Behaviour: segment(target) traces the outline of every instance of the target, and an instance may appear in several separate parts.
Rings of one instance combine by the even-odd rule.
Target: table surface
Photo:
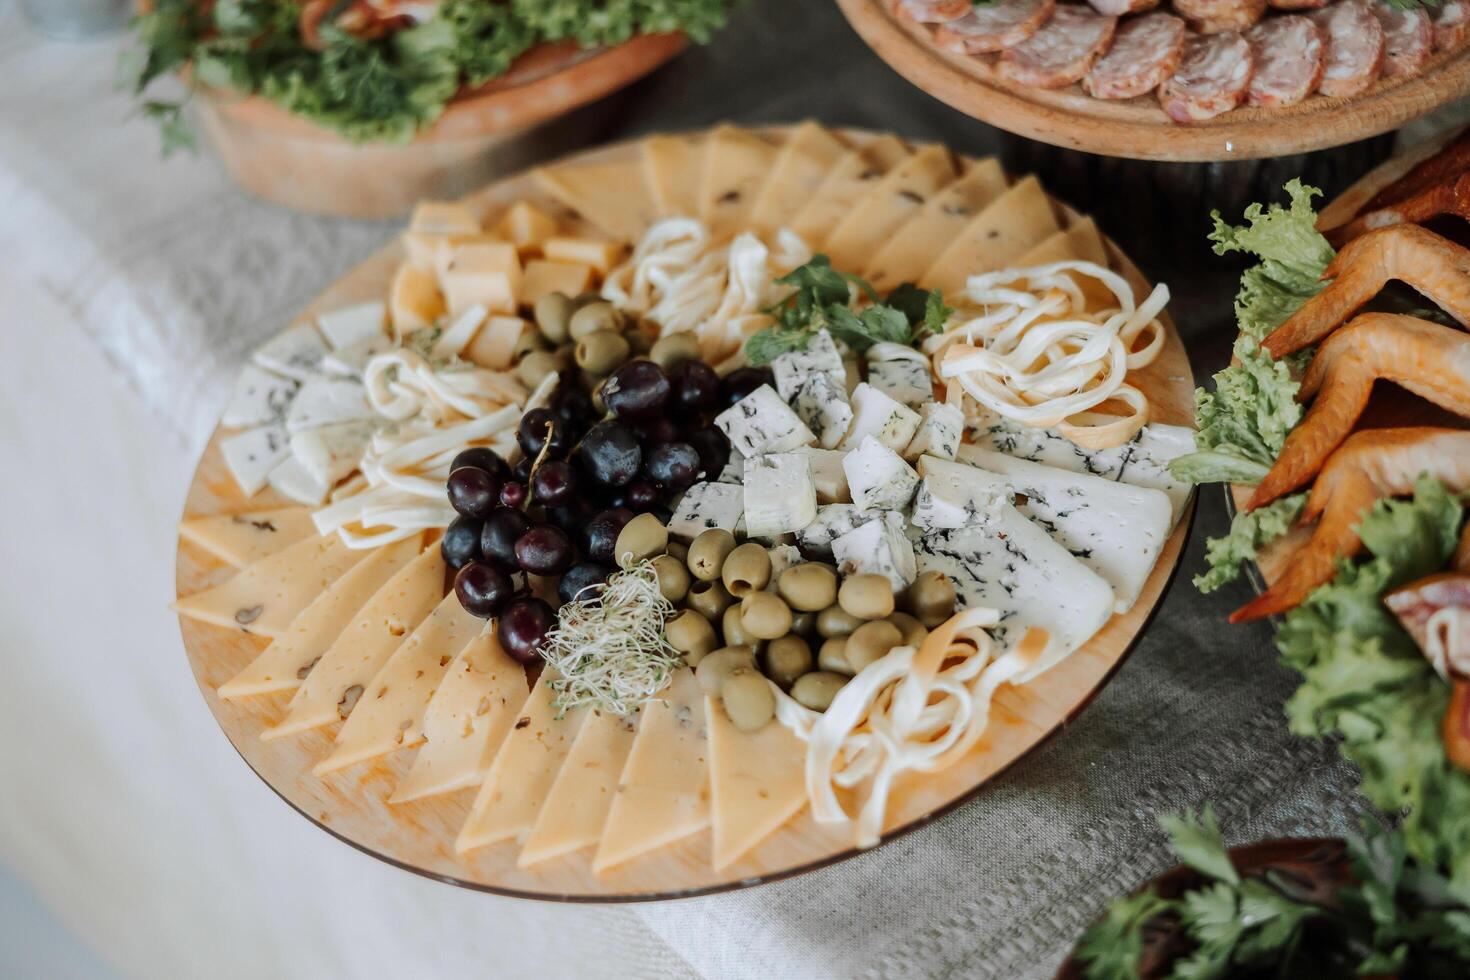
[[[473,972],[585,976],[587,961],[636,976],[1048,976],[1105,900],[1172,864],[1154,815],[1213,801],[1232,843],[1272,836],[1341,833],[1364,811],[1349,770],[1328,747],[1291,738],[1279,710],[1294,677],[1275,662],[1266,625],[1222,629],[1245,585],[1202,597],[1189,586],[1207,538],[1227,526],[1221,493],[1207,488],[1181,574],[1137,652],[1079,720],[962,809],[886,848],[811,875],[733,895],[631,908],[563,908],[476,895],[410,876],[347,849],[289,811],[240,764],[193,688],[170,613],[174,525],[193,464],[244,354],[329,282],[388,238],[393,227],[290,215],[242,196],[208,155],[158,160],[156,136],[111,84],[119,41],[69,46],[37,39],[0,3],[0,284],[8,348],[0,361],[1,512],[8,515],[0,580],[0,634],[8,670],[0,710],[14,736],[0,744],[0,860],[109,965],[128,975],[462,975]],[[829,3],[750,0],[713,46],[693,50],[635,87],[535,134],[518,149],[527,159],[650,131],[816,117],[829,124],[888,129],[972,153],[1032,151],[911,88],[865,49]],[[1228,354],[1236,266],[1208,255],[1204,213],[1180,216],[1200,229],[1198,249],[1159,248],[1155,228],[1106,226],[1175,297],[1171,308],[1202,378]],[[1118,202],[1076,200],[1075,187],[1051,188],[1081,208]]]

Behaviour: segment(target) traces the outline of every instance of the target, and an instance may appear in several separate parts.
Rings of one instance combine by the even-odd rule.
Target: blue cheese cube
[[[283,425],[273,424],[243,431],[222,440],[219,446],[227,466],[245,496],[252,496],[266,485],[270,472],[288,457],[290,451],[288,434]]]
[[[374,417],[375,413],[367,401],[363,384],[356,380],[318,376],[303,385],[293,401],[286,418],[287,430],[293,434],[325,425],[369,419]]]
[[[770,385],[763,385],[716,417],[715,423],[725,434],[736,451],[748,458],[770,453],[784,453],[816,442],[815,436]]]
[[[841,354],[828,331],[823,329],[809,340],[806,350],[787,352],[770,362],[777,390],[783,400],[791,403],[802,386],[812,376],[823,376],[829,379],[834,387],[845,392],[846,373]]]
[[[870,385],[902,404],[916,411],[933,400],[933,386],[929,364],[921,355],[884,360],[871,360],[871,353],[867,379]],[[911,354],[917,354],[910,349],[903,348]]]
[[[868,436],[844,458],[843,465],[853,503],[861,510],[902,510],[908,506],[919,484],[919,476],[894,450],[881,443],[873,436]]]
[[[809,457],[818,504],[849,503],[851,498],[846,474],[843,464],[847,454],[842,451],[809,447],[805,447],[795,451]]]
[[[920,407],[921,422],[918,430],[902,454],[904,458],[911,461],[925,455],[943,459],[954,459],[961,443],[964,429],[963,413],[957,406],[931,401]]]
[[[744,512],[744,491],[740,485],[716,482],[701,482],[693,485],[685,492],[668,524],[669,535],[680,540],[691,541],[704,531],[716,528],[734,532]]]
[[[359,421],[322,426],[292,435],[290,441],[291,454],[314,480],[329,487],[356,470],[377,428],[375,422]]]
[[[920,415],[867,383],[858,384],[851,397],[854,419],[838,448],[850,449],[857,446],[866,438],[870,436],[897,453],[907,448],[922,421]]]
[[[848,503],[839,503],[819,506],[815,519],[806,527],[796,533],[798,544],[804,553],[814,558],[831,560],[832,556],[832,541],[863,525],[881,518],[881,512],[876,511],[862,512],[855,505]]]
[[[895,593],[907,588],[915,579],[917,570],[914,546],[905,533],[905,520],[901,514],[889,511],[882,514],[881,519],[871,521],[835,539],[832,543],[832,550],[842,576],[872,573],[881,574],[888,578]]]
[[[811,523],[817,512],[816,493],[808,457],[798,453],[773,453],[746,459],[744,474],[744,515],[747,534],[754,537],[773,535],[800,530]]]
[[[300,387],[299,382],[278,375],[253,365],[248,365],[242,370],[221,421],[226,427],[239,428],[280,421],[284,418]]]
[[[327,345],[315,327],[309,324],[299,324],[272,339],[256,350],[252,358],[256,364],[276,373],[304,382],[308,380],[319,371],[322,358],[327,352]]]
[[[317,319],[317,325],[333,349],[338,350],[349,347],[366,340],[384,338],[387,319],[387,305],[380,301],[372,301],[320,314]]]
[[[956,528],[985,523],[994,518],[1001,508],[1009,504],[1010,484],[1004,477],[968,465],[926,456],[920,458],[918,465],[922,478],[916,497],[912,518],[914,525],[925,530]]]
[[[825,449],[835,448],[845,436],[853,419],[853,412],[845,389],[826,374],[812,374],[800,385],[792,402],[793,408],[806,426],[816,435],[818,443]]]
[[[781,573],[787,569],[803,562],[802,552],[795,546],[784,543],[767,549],[768,555],[771,565],[771,574],[767,587],[767,591],[776,591]]]

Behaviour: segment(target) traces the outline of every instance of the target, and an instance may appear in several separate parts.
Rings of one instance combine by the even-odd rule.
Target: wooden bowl
[[[962,112],[1018,135],[1063,147],[1103,155],[1162,161],[1220,161],[1282,156],[1342,145],[1390,131],[1470,91],[1470,46],[1436,54],[1419,76],[1380,80],[1362,94],[1349,98],[1311,97],[1297,105],[1271,109],[1242,107],[1200,123],[1180,124],[1171,121],[1152,94],[1124,101],[1093,99],[1075,85],[1056,91],[1022,86],[1000,77],[989,60],[940,49],[925,27],[893,14],[891,0],[836,0],[852,26],[880,58],[915,85]]]
[[[605,96],[652,72],[682,51],[688,41],[682,34],[642,35],[612,48],[582,49],[572,42],[541,45],[519,58],[506,75],[455,96],[438,120],[407,143],[354,143],[332,131],[294,115],[259,96],[243,97],[225,90],[202,88],[197,103],[203,130],[232,178],[248,191],[268,201],[305,212],[364,219],[381,219],[404,215],[418,199],[459,197],[505,170],[507,144],[536,125]]]

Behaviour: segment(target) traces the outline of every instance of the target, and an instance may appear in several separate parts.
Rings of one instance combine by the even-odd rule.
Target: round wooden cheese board
[[[517,844],[508,841],[457,855],[454,842],[475,798],[475,788],[399,805],[386,802],[412,762],[413,751],[402,751],[322,777],[312,775],[312,766],[329,752],[336,726],[284,739],[262,740],[259,734],[283,716],[290,693],[223,701],[215,690],[257,655],[267,642],[244,632],[180,618],[185,650],[203,697],[238,753],[281,798],[328,833],[391,864],[443,881],[498,894],[558,901],[640,901],[687,896],[749,886],[805,872],[860,853],[852,847],[851,828],[820,825],[805,809],[735,863],[719,872],[711,867],[708,829],[596,875],[586,850],[525,869],[517,866]],[[1166,543],[1134,607],[1112,618],[1093,639],[1031,684],[1002,688],[983,739],[962,761],[941,772],[902,780],[890,800],[884,840],[930,821],[962,803],[1074,717],[1112,676],[1146,627],[1174,575],[1193,519],[1193,500]],[[1191,425],[1194,379],[1178,333],[1165,314],[1166,344],[1156,362],[1130,378],[1149,394],[1155,422]],[[279,507],[285,502],[269,489],[247,500],[240,494],[221,456],[218,430],[199,463],[184,509],[185,518]],[[325,290],[298,318],[381,296],[402,253],[397,240]],[[231,569],[182,538],[177,552],[177,592],[184,597],[228,578]],[[519,199],[557,209],[527,173],[493,183],[466,199],[486,213]],[[575,163],[625,162],[638,152],[636,144],[618,144],[570,158]],[[1140,289],[1144,282],[1137,268],[1109,241],[1110,262]],[[1080,216],[1057,203],[1058,218],[1066,225]],[[767,139],[781,141],[788,129],[760,130]],[[871,135],[842,134],[860,142]]]
[[[1338,146],[1388,132],[1470,91],[1470,47],[1438,53],[1417,76],[1380,80],[1360,95],[1343,99],[1315,95],[1296,105],[1276,108],[1238,108],[1207,121],[1182,125],[1170,121],[1153,94],[1119,101],[1092,99],[1077,85],[1051,90],[1023,86],[1001,78],[989,55],[980,57],[947,51],[935,43],[928,28],[895,14],[892,0],[836,0],[852,26],[879,57],[916,86],[962,112],[1018,135],[1063,147],[1101,155],[1174,162],[1212,162],[1282,156]]]

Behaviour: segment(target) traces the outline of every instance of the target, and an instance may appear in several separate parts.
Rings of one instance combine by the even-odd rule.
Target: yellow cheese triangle
[[[467,643],[453,663],[428,704],[422,725],[425,742],[417,754],[412,767],[389,800],[398,803],[476,786],[525,703],[528,691],[525,669],[502,651],[493,627]]]
[[[428,616],[443,596],[444,563],[439,548],[432,546],[408,563],[373,595],[313,667],[292,699],[285,719],[261,733],[261,739],[273,739],[315,728],[347,716],[363,695],[367,684],[412,630]]]
[[[968,276],[1006,267],[1060,228],[1052,204],[1035,176],[1026,176],[986,207],[949,245],[920,279],[919,285],[925,288],[937,288],[950,295],[957,295],[965,286]]]
[[[315,664],[377,590],[420,551],[421,537],[416,536],[367,553],[367,557],[336,581],[293,620],[285,631],[233,678],[217,689],[220,697],[230,699],[297,688]]]
[[[1093,262],[1106,268],[1109,264],[1105,246],[1092,217],[1084,217],[1067,229],[1055,232],[1016,261],[1014,266],[1023,267],[1048,264],[1059,261],[1078,260]],[[1096,311],[1117,306],[1117,299],[1103,284],[1089,276],[1073,276],[1086,297],[1088,311]]]
[[[679,668],[669,686],[657,698],[644,705],[639,730],[623,772],[593,864],[596,873],[704,829],[710,821],[708,743],[703,694],[691,668]]]
[[[699,135],[648,136],[641,145],[641,156],[647,191],[660,217],[698,217],[698,197],[704,157],[703,137]]]
[[[748,219],[748,227],[767,240],[813,197],[829,172],[849,149],[838,137],[813,121],[808,120],[793,128],[777,153],[767,178],[751,207]]]
[[[895,229],[884,244],[870,255],[860,272],[877,289],[885,293],[905,282],[916,282],[951,241],[961,234],[970,221],[1006,190],[1006,177],[996,158],[987,158],[974,163],[962,177],[947,186],[929,200],[921,211],[905,224]]]
[[[394,652],[366,686],[363,695],[337,735],[330,755],[315,766],[312,772],[321,775],[422,742],[422,718],[434,691],[455,658],[475,636],[486,628],[486,621],[467,612],[454,592],[450,591],[434,610]]]
[[[946,147],[930,144],[900,163],[873,186],[865,196],[854,202],[847,214],[830,233],[823,247],[834,267],[849,271],[858,269],[888,238],[894,230],[918,215],[927,202],[954,179],[956,172],[954,159]]]
[[[588,711],[581,707],[558,716],[552,683],[559,675],[547,668],[538,680],[486,774],[470,813],[456,840],[456,850],[461,853],[526,833],[532,828]]]
[[[348,549],[336,535],[305,539],[246,567],[219,586],[179,599],[173,608],[182,616],[271,638],[280,636],[301,611],[342,575],[366,556],[367,552]]]
[[[783,725],[774,720],[755,732],[742,732],[734,726],[719,703],[707,697],[705,710],[709,726],[713,839],[712,862],[716,871],[729,866],[797,813],[808,803],[804,773],[807,745]]]
[[[747,228],[750,210],[766,179],[777,152],[775,147],[755,133],[723,124],[713,130],[706,139],[704,165],[699,194],[700,217],[708,229],[713,241],[722,241]]]
[[[799,235],[815,251],[820,251],[829,233],[845,216],[852,205],[880,179],[911,153],[895,136],[882,135],[844,155],[833,167],[816,192],[787,222],[787,227]]]
[[[518,857],[518,866],[525,867],[597,844],[611,808],[618,781],[634,741],[637,728],[637,717],[624,718],[612,713],[593,711],[584,722],[557,776],[539,816]]]
[[[274,554],[293,544],[318,535],[309,508],[295,506],[240,514],[223,514],[185,520],[179,527],[180,537],[238,569]]]
[[[609,234],[624,241],[637,241],[657,217],[657,210],[645,187],[640,159],[610,163],[583,163],[565,164],[533,171],[533,176],[538,185],[561,203]]]

